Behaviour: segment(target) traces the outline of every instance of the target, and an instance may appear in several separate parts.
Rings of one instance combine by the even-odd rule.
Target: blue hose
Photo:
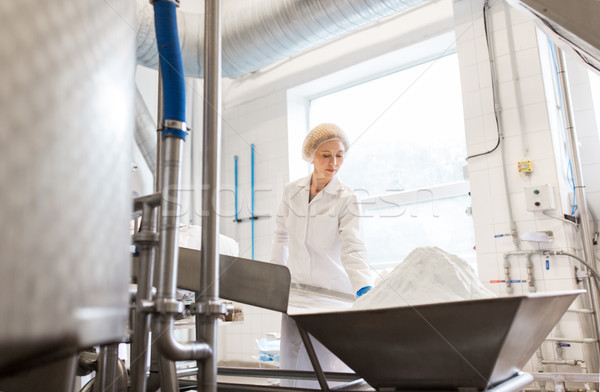
[[[176,4],[170,1],[164,0],[159,0],[154,3],[155,25],[159,58],[163,81],[164,107],[164,120],[173,120],[185,123],[186,119],[185,110],[185,84],[183,64],[178,34],[176,15]],[[172,135],[185,140],[187,134],[186,130],[174,128],[165,128],[162,133],[163,138],[168,135]]]

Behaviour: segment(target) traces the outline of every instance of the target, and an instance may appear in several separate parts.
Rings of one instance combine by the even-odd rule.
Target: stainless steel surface
[[[34,391],[55,392],[72,392],[74,383],[78,359],[76,355],[72,355],[64,358],[55,358],[30,368],[21,369],[9,375],[4,376],[0,376],[0,391],[5,392],[30,392]]]
[[[590,226],[586,195],[584,190],[583,175],[581,167],[581,160],[571,104],[571,96],[565,67],[564,54],[559,48],[556,58],[557,64],[558,77],[562,94],[562,102],[566,128],[571,156],[572,174],[579,211],[581,231],[580,235],[585,261],[595,267],[595,250],[592,242],[593,234]],[[587,299],[582,298],[583,308],[590,308],[595,311],[586,319],[582,320],[582,329],[584,333],[597,339],[600,337],[600,308],[598,288],[595,279],[583,279],[582,284],[587,293]],[[590,370],[594,372],[600,372],[600,345],[596,343],[590,347],[584,347],[584,356]]]
[[[101,346],[98,359],[98,369],[96,373],[93,391],[95,392],[117,392],[118,365],[117,362],[119,361],[118,354],[118,344],[112,344],[110,345]]]
[[[354,295],[328,290],[318,287],[303,284],[291,283],[287,312],[291,315],[295,314],[334,311],[347,309],[351,309],[355,301]]]
[[[150,113],[138,88],[136,86],[135,109],[135,141],[148,167],[154,176],[156,176],[156,159],[157,155],[156,134],[156,127]]]
[[[220,255],[219,297],[230,300],[281,312],[286,312],[288,308],[289,288],[291,279],[289,269],[285,266],[225,255]],[[178,280],[177,287],[197,292],[200,288],[200,263],[201,251],[179,247]]]
[[[131,155],[133,123],[135,52],[135,34],[124,20],[133,20],[134,4],[115,0],[51,0],[45,1],[26,0],[17,2],[3,2],[1,7],[0,50],[2,81],[0,85],[0,187],[3,191],[0,209],[0,295],[0,373],[6,367],[60,351],[74,353],[79,348],[123,339],[128,315],[129,238]]]
[[[246,0],[225,2],[223,9],[223,76],[235,78],[309,49],[398,13],[429,2],[428,0],[366,0],[362,1],[348,0],[313,0],[309,1],[275,0]],[[204,40],[202,15],[178,11],[177,18],[186,76],[204,77],[203,54]],[[137,63],[152,68],[157,68],[156,43],[151,7],[146,0],[137,0]]]
[[[330,391],[322,369],[310,338],[304,329],[298,326],[298,330],[305,348],[318,381],[320,387],[322,391]]]
[[[202,203],[201,272],[199,281],[200,285],[196,300],[197,305],[214,303],[219,300],[219,211],[219,204],[221,149],[221,0],[205,0],[204,35],[204,83],[202,173]],[[219,314],[208,312],[201,314],[196,314],[196,337],[198,341],[204,340],[213,351],[213,355],[197,363],[198,369],[197,381],[199,391],[208,392],[216,392],[217,386],[217,368],[218,320]]]
[[[566,50],[571,50],[596,69],[600,69],[600,37],[597,31],[597,23],[600,18],[600,2],[593,0],[580,0],[576,2],[570,2],[562,0],[507,0],[510,4],[520,8],[525,8],[537,22],[538,26],[558,44]]]
[[[151,324],[151,314],[142,310],[144,301],[153,299],[154,266],[156,257],[156,243],[139,243],[139,275],[137,279],[138,285],[138,290],[135,301],[136,305],[134,332],[132,338],[130,362],[131,376],[131,390],[134,392],[146,392],[148,366],[147,366],[149,351],[149,336]],[[144,203],[141,205],[143,213],[140,233],[156,233],[157,227],[155,205],[157,197],[147,197],[146,199],[151,203]]]
[[[514,377],[531,356],[556,323],[581,291],[558,293],[531,294],[523,297],[507,297],[405,307],[357,311],[346,311],[292,316],[296,323],[317,339],[349,366],[370,385],[376,388],[427,389],[488,388]]]

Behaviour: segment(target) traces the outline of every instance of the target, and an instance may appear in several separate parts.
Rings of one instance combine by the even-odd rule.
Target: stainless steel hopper
[[[370,310],[348,311],[291,315],[299,326],[311,334],[341,359],[370,385],[378,389],[405,390],[455,390],[459,388],[473,388],[484,390],[514,377],[531,356],[581,291],[532,294],[525,296],[496,298]]]

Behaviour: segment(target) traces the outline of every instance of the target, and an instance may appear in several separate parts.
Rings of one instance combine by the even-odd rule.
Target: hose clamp
[[[180,130],[186,132],[187,132],[188,129],[186,123],[181,121],[169,119],[165,119],[163,122],[163,129],[167,128],[172,129]]]
[[[190,310],[192,314],[213,315],[225,315],[232,312],[233,305],[229,305],[228,303],[216,301],[214,300],[210,300],[205,303],[196,303],[191,306]],[[231,311],[228,310],[231,306]]]
[[[178,8],[180,5],[180,0],[149,0],[149,3],[153,5],[155,3],[158,1],[168,1],[174,3]]]
[[[157,313],[164,314],[183,314],[185,307],[183,303],[174,299],[159,299],[155,301],[155,309]]]
[[[159,234],[155,232],[151,231],[140,231],[142,232],[138,232],[133,236],[133,240],[135,244],[144,245],[150,245],[157,244],[159,241]]]

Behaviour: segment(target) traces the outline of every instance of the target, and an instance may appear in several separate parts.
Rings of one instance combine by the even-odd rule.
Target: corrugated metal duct
[[[227,77],[237,77],[301,52],[387,17],[432,0],[230,0],[223,2],[223,45],[222,76]],[[178,12],[178,25],[184,60],[184,68],[187,76],[203,77],[203,48],[204,32],[202,15]],[[147,0],[137,0],[137,58],[138,64],[157,69],[158,62],[152,8]]]

